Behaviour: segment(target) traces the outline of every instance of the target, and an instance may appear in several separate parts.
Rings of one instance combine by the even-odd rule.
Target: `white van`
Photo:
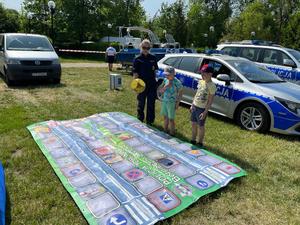
[[[46,79],[51,81],[56,84],[60,84],[61,74],[61,67],[60,63],[59,58],[50,42],[46,36],[33,34],[11,33],[6,33],[4,34],[0,34],[0,71],[3,75],[7,84],[7,85],[11,85],[14,81],[29,80]]]

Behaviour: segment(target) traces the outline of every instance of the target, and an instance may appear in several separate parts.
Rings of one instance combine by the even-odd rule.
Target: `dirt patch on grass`
[[[14,149],[12,152],[12,156],[11,154],[12,158],[18,158],[22,156],[23,155],[23,151],[22,148],[16,148],[18,149]]]
[[[39,106],[41,105],[40,103],[34,95],[27,90],[17,89],[9,89],[9,93],[14,97],[15,102],[22,104],[31,104],[35,106]]]

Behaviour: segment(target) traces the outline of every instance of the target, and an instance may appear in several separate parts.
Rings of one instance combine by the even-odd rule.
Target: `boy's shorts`
[[[204,120],[202,120],[199,118],[200,114],[204,112],[205,110],[205,108],[201,108],[197,107],[194,105],[192,105],[191,120],[191,122],[197,123],[200,127],[203,127],[205,124],[206,117]]]
[[[161,107],[161,115],[169,118],[170,119],[175,119],[176,104],[177,103],[172,101],[170,102],[163,101]]]

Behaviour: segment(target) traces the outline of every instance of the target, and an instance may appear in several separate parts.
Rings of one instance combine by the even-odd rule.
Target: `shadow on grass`
[[[6,187],[6,208],[5,215],[6,213],[5,218],[5,222],[7,225],[11,224],[12,220],[11,222],[11,204],[9,192]]]
[[[11,85],[8,87],[11,89],[37,89],[46,87],[49,88],[61,88],[66,87],[66,85],[62,83],[58,84],[54,84],[52,83],[48,80],[26,80],[22,81],[16,81]],[[1,74],[0,73],[0,77],[3,81],[6,84],[4,76]]]
[[[46,80],[43,80],[39,81],[24,81],[20,82],[20,81],[13,84],[8,87],[8,88],[13,89],[25,89],[29,90],[45,88],[61,88],[66,87],[66,84],[62,83],[58,84],[53,84]],[[3,76],[2,78],[4,82],[5,83]]]

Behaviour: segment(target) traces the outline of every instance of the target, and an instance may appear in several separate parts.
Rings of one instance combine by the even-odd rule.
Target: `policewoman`
[[[144,122],[145,116],[144,111],[145,105],[147,102],[146,113],[146,124],[152,124],[155,119],[155,102],[157,94],[156,92],[157,88],[156,75],[156,70],[158,70],[157,60],[155,56],[150,53],[151,44],[149,40],[146,39],[142,41],[140,46],[141,50],[141,54],[135,58],[133,65],[133,73],[134,79],[138,78],[143,80],[145,82],[146,86],[145,90],[141,93],[137,95],[137,102],[138,100],[137,109],[137,116],[140,121]]]

